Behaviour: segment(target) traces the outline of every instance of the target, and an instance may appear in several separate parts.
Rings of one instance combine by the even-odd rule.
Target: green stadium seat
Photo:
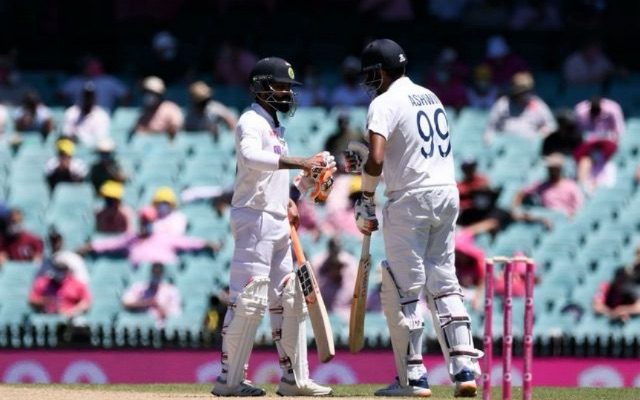
[[[58,327],[68,323],[67,318],[61,315],[53,314],[31,314],[29,318],[29,324],[34,333],[35,339],[35,343],[39,346],[43,346],[47,345],[52,347],[56,347],[58,343]]]
[[[135,313],[124,311],[118,314],[115,324],[115,343],[118,347],[127,345],[135,347],[140,346],[146,347],[148,346],[161,347],[161,331],[157,328],[155,319],[149,313]]]

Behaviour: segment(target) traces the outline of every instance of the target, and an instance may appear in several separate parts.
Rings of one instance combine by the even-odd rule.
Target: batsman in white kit
[[[251,72],[250,87],[255,99],[250,109],[241,115],[236,130],[237,172],[232,200],[231,225],[235,246],[230,269],[230,305],[223,323],[222,370],[212,391],[216,396],[264,396],[266,392],[246,379],[246,369],[258,326],[268,307],[270,314],[270,321],[282,371],[282,377],[276,392],[284,396],[319,396],[331,394],[331,388],[319,385],[310,379],[307,357],[307,342],[305,329],[306,307],[299,283],[293,271],[290,236],[290,222],[296,223],[298,210],[289,198],[289,169],[302,169],[301,176],[308,186],[314,186],[312,171],[329,169],[335,172],[335,162],[326,151],[309,158],[289,157],[277,112],[292,114],[295,109],[293,85],[298,85],[291,65],[281,58],[269,57],[259,61]],[[322,185],[324,198],[330,190],[330,185]]]
[[[383,209],[383,230],[386,258],[382,265],[381,303],[388,324],[398,377],[393,383],[375,393],[379,396],[406,396],[429,397],[431,393],[422,356],[423,319],[417,308],[419,298],[425,294],[451,379],[455,384],[455,397],[474,397],[477,392],[475,380],[481,375],[478,360],[484,353],[474,348],[470,326],[470,318],[463,303],[462,293],[455,273],[454,258],[454,230],[459,208],[459,196],[454,176],[454,166],[448,122],[443,105],[433,92],[412,82],[405,74],[407,58],[402,48],[393,40],[381,39],[369,43],[363,51],[361,59],[363,72],[366,76],[365,86],[376,95],[369,107],[367,119],[368,146],[352,142],[346,154],[348,170],[362,173],[362,197],[355,206],[356,223],[363,235],[379,229],[375,209],[374,194],[382,172],[386,185],[385,194],[388,200]]]

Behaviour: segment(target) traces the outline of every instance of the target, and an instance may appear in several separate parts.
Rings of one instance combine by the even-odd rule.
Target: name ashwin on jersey
[[[420,95],[408,95],[409,101],[410,101],[412,106],[416,107],[420,106],[429,105],[439,104],[440,102],[436,96],[435,95],[427,94],[422,94]]]

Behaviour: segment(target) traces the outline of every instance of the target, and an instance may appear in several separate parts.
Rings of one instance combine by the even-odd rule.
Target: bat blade
[[[330,361],[335,355],[335,348],[332,330],[327,311],[312,268],[309,262],[305,260],[299,240],[295,229],[292,225],[291,230],[292,244],[296,258],[297,265],[296,270],[296,274],[300,283],[305,301],[306,302],[310,320],[314,334],[319,360],[323,363]]]
[[[355,284],[349,324],[349,348],[352,353],[358,353],[364,346],[364,327],[366,308],[368,287],[370,268],[370,257],[369,253],[370,243],[370,235],[366,235],[363,240],[361,256],[359,263],[356,281]]]

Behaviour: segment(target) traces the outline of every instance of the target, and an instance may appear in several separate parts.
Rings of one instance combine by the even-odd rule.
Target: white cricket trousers
[[[279,217],[266,212],[245,207],[243,208],[233,208],[230,213],[232,234],[235,242],[235,246],[230,268],[230,299],[233,303],[238,295],[249,281],[255,277],[266,277],[270,279],[268,295],[269,307],[280,301],[278,289],[285,276],[293,271],[290,236],[290,225],[287,217]]]
[[[455,271],[455,246],[454,231],[459,208],[459,194],[456,186],[435,186],[437,187],[415,189],[400,193],[391,193],[383,211],[383,231],[387,261],[401,293],[415,295],[421,293],[423,286],[432,296],[459,291],[459,285]]]

